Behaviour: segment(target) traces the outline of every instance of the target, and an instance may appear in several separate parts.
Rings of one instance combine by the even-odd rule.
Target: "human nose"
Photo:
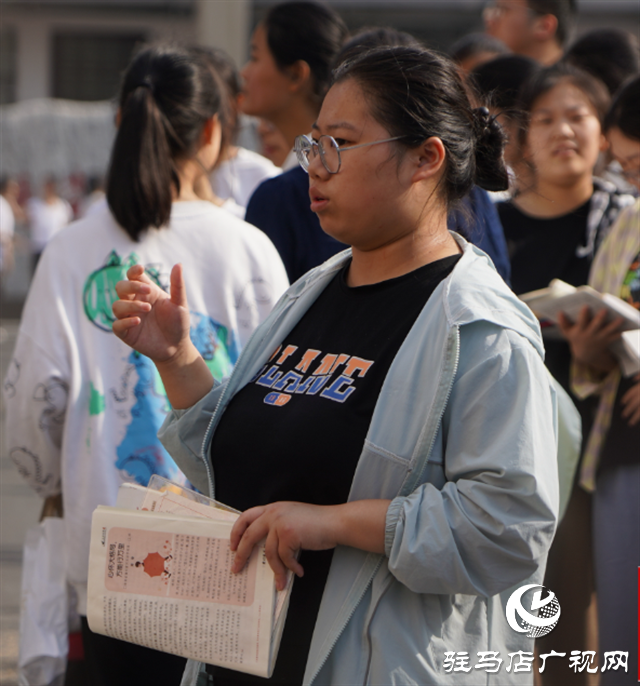
[[[549,139],[562,138],[571,138],[575,136],[575,133],[568,119],[563,117],[558,117],[552,121],[547,130],[547,135]]]
[[[488,5],[484,7],[482,14],[483,21],[486,29],[489,32],[494,29],[498,21],[500,14],[499,9],[494,5]]]
[[[247,61],[244,65],[240,71],[240,77],[243,83],[243,85],[246,84],[246,83],[250,69],[250,61]]]
[[[566,118],[559,121],[557,128],[557,135],[562,137],[571,138],[575,137],[575,132],[570,122]]]
[[[321,157],[317,148],[313,149],[315,150],[310,151],[308,155],[309,165],[307,170],[310,177],[324,179],[328,177],[329,173],[322,162]]]
[[[484,23],[487,27],[494,22],[496,16],[495,7],[489,5],[484,7],[482,12],[482,16]]]

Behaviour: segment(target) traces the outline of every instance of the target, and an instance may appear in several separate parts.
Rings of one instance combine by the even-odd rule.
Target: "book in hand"
[[[292,574],[284,591],[276,592],[274,575],[266,559],[264,545],[256,546],[244,569],[238,575],[230,572],[234,554],[230,551],[230,532],[239,513],[208,498],[158,477],[153,477],[149,489],[129,483],[121,487],[116,507],[100,506],[93,512],[90,549],[87,618],[91,631],[158,650],[262,677],[270,677],[273,672],[286,616],[293,578]]]
[[[621,338],[610,345],[609,348],[618,360],[621,372],[623,376],[628,377],[634,376],[640,372],[640,329],[623,332]]]
[[[558,279],[553,279],[547,288],[533,291],[520,295],[520,299],[527,304],[540,320],[548,320],[557,325],[560,311],[564,313],[569,319],[575,321],[584,306],[589,307],[592,317],[603,309],[607,310],[607,321],[611,321],[619,317],[623,318],[622,331],[628,331],[640,328],[640,311],[616,296],[609,294],[602,294],[589,286],[581,286],[577,288]]]
[[[574,322],[584,306],[589,306],[592,317],[603,309],[607,310],[607,322],[620,317],[623,319],[621,338],[608,347],[618,360],[622,374],[626,376],[632,376],[640,372],[640,311],[628,303],[611,294],[602,294],[588,286],[575,287],[558,279],[553,279],[547,288],[534,291],[521,295],[520,299],[527,303],[532,310],[541,321],[542,331],[546,338],[561,338],[557,325],[559,312],[563,312]]]

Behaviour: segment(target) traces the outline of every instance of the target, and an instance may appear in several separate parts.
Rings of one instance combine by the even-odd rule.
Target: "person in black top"
[[[521,105],[527,117],[521,138],[524,153],[533,170],[533,185],[522,190],[513,200],[498,205],[511,260],[513,290],[519,294],[546,287],[552,279],[560,279],[575,286],[586,285],[595,252],[622,208],[630,199],[619,195],[612,186],[594,178],[593,171],[600,153],[607,145],[601,127],[610,101],[605,87],[591,76],[572,67],[560,64],[534,74],[521,92]],[[592,592],[591,549],[589,536],[590,496],[576,488],[551,550],[545,583],[561,597],[566,619],[553,635],[540,639],[541,650],[588,649],[588,609]],[[592,398],[580,400],[572,392],[569,380],[571,356],[569,346],[555,327],[543,327],[547,368],[571,395],[582,416],[583,436],[589,435],[596,403]],[[550,665],[542,677],[550,684],[565,676],[553,674],[562,667]],[[572,570],[579,559],[579,566],[588,571],[576,580]]]
[[[520,294],[546,287],[552,279],[560,279],[575,286],[586,285],[594,254],[621,210],[633,201],[631,197],[619,194],[612,185],[595,178],[593,173],[600,151],[607,147],[601,125],[610,102],[605,87],[588,74],[563,64],[535,73],[525,85],[521,94],[521,104],[526,116],[521,134],[524,155],[533,169],[533,184],[522,189],[514,199],[497,205],[510,256],[512,286],[515,293]],[[557,331],[549,331],[545,341],[547,352],[547,366],[565,389],[569,391],[569,350],[565,341],[559,341]],[[583,416],[583,421],[589,422],[588,413]]]
[[[581,474],[581,485],[594,493],[593,536],[595,575],[598,604],[599,653],[616,650],[629,651],[629,673],[614,676],[605,672],[600,680],[603,686],[636,683],[638,635],[637,610],[628,599],[637,593],[637,569],[640,564],[640,374],[625,376],[608,346],[620,337],[619,321],[604,322],[602,316],[592,317],[586,307],[574,322],[563,316],[559,325],[570,344],[574,363],[572,379],[577,388],[600,397],[596,421],[588,441]],[[590,285],[601,292],[612,293],[640,310],[640,199],[619,217],[596,256],[590,278]],[[616,97],[605,123],[612,153],[627,177],[640,191],[640,76],[624,86]]]
[[[251,39],[250,59],[241,72],[243,83],[241,107],[244,113],[266,119],[282,133],[289,149],[293,148],[296,136],[310,132],[331,79],[331,70],[347,36],[347,29],[339,15],[326,5],[317,2],[293,1],[273,5],[256,28]],[[291,151],[283,164],[284,174],[264,182],[256,190],[249,201],[245,219],[266,233],[279,251],[291,283],[307,271],[346,247],[322,231],[317,218],[309,209],[306,178]]]
[[[312,300],[301,283],[292,288],[244,352],[234,374],[243,380],[222,403],[211,441],[202,450],[215,475],[216,497],[244,511],[233,528],[230,547],[236,552],[233,571],[241,570],[256,543],[266,537],[266,556],[282,589],[289,569],[297,575],[272,684],[301,685],[329,591],[343,552],[380,555],[388,590],[374,614],[393,608],[403,619],[415,612],[412,628],[396,627],[408,679],[437,684],[436,670],[415,650],[416,631],[448,631],[449,603],[499,603],[502,589],[540,572],[555,525],[557,507],[552,396],[529,316],[480,252],[447,230],[447,213],[476,184],[489,190],[503,190],[509,181],[501,158],[505,138],[486,108],[472,109],[460,75],[449,60],[423,48],[397,47],[370,51],[341,66],[310,136],[296,139],[297,159],[309,175],[309,197],[326,233],[353,248]],[[178,420],[208,416],[197,403],[213,400],[219,389],[188,337],[188,312],[180,265],[175,265],[170,295],[155,287],[136,266],[117,287],[114,333],[156,363],[172,405]],[[416,518],[403,509],[401,527],[425,533],[426,522],[443,529],[435,551],[424,550],[430,565],[436,556],[450,566],[493,550],[505,563],[498,565],[490,553],[475,564],[471,583],[466,572],[426,590],[416,590],[417,579],[437,577],[436,571],[425,572],[422,553],[408,552],[407,568],[412,580],[392,568],[385,546],[394,501],[369,492],[352,497],[373,427],[382,425],[404,442],[414,417],[419,436],[407,439],[417,459],[440,455],[443,479],[438,485],[424,478],[416,491]],[[361,657],[336,640],[331,648],[332,676],[326,680],[337,685],[339,668],[360,670]],[[215,685],[265,683],[261,679],[211,666]],[[389,663],[398,658],[377,647],[371,681],[390,679]],[[408,392],[397,365],[407,365],[425,386]],[[461,642],[483,640],[484,629],[465,636],[464,622],[453,621]],[[393,404],[410,408],[388,426],[395,409],[379,400],[388,396],[391,377]],[[457,273],[463,305],[445,295]],[[364,605],[348,620],[351,631],[360,632]],[[462,260],[478,272],[478,280],[465,281]],[[434,406],[411,414],[424,397],[433,397]],[[435,351],[436,363],[423,370],[426,349]],[[468,447],[453,448],[468,424]],[[294,310],[297,316],[285,327],[280,321]],[[485,393],[494,393],[498,403],[484,403]],[[509,417],[494,409],[505,401]],[[491,281],[483,297],[481,278]],[[497,324],[487,312],[500,312]],[[325,264],[307,278],[324,273]],[[386,479],[367,476],[381,486]],[[481,578],[491,579],[486,592]]]

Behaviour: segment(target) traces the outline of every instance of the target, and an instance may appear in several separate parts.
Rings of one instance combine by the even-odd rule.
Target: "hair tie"
[[[155,93],[155,88],[149,77],[145,77],[142,81],[138,82],[134,87],[134,90],[141,87],[149,89],[151,91],[152,95]]]
[[[473,114],[483,133],[490,128],[492,122],[491,113],[487,107],[482,106],[473,110]]]

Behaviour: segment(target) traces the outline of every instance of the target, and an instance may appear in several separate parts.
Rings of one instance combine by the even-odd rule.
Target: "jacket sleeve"
[[[178,466],[187,477],[191,483],[203,493],[215,496],[210,491],[208,472],[201,455],[203,440],[213,414],[225,385],[216,383],[208,394],[192,407],[185,410],[172,410],[167,416],[158,433],[158,437]]]
[[[458,370],[436,440],[441,442],[446,482],[441,490],[426,482],[408,496],[395,498],[388,509],[386,524],[386,550],[390,570],[401,583],[417,593],[494,595],[527,578],[543,564],[554,534],[558,512],[558,482],[555,395],[540,357],[530,344],[516,333],[481,322],[462,327]],[[476,335],[466,336],[471,327],[476,327]]]
[[[58,363],[50,353],[35,342],[25,331],[20,330],[3,388],[6,411],[5,422],[5,439],[10,458],[16,465],[21,475],[38,494],[44,498],[61,493],[61,449],[69,391],[68,376],[63,364]]]

